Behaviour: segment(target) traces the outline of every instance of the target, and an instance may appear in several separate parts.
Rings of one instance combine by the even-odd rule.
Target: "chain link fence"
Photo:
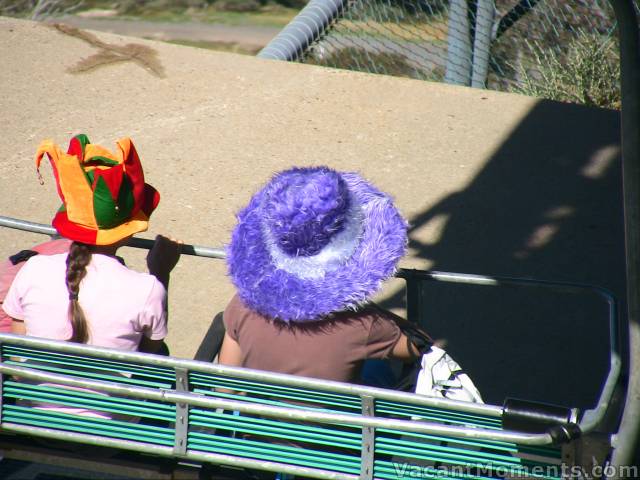
[[[584,104],[614,108],[620,108],[618,52],[614,13],[607,0],[349,0],[340,16],[330,26],[321,38],[306,49],[299,61],[331,67],[474,86]]]

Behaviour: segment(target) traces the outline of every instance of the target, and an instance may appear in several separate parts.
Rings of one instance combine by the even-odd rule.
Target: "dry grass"
[[[527,95],[561,101],[615,109],[621,109],[620,85],[619,52],[612,37],[580,31],[564,51],[551,50],[534,43],[531,47],[532,58],[526,65],[521,63],[513,68],[518,72],[519,82],[512,87],[512,91]]]

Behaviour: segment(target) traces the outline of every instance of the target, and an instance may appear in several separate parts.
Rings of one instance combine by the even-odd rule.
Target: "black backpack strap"
[[[414,358],[421,359],[422,354],[427,352],[434,343],[430,336],[416,324],[407,320],[402,317],[371,302],[370,306],[377,310],[386,316],[392,318],[406,337],[408,342],[407,346],[409,351]]]
[[[38,255],[38,251],[28,250],[23,250],[9,257],[9,261],[15,266],[19,263],[27,261],[30,258],[36,255]]]
[[[422,356],[429,351],[434,342],[428,334],[417,325],[373,303],[371,305],[382,313],[393,318],[403,334],[406,336],[408,350],[412,357],[412,361],[405,364],[402,369],[399,379],[394,388],[400,391],[414,392],[418,375],[422,366]]]
[[[226,331],[223,320],[223,312],[219,312],[215,316],[198,349],[194,357],[194,360],[209,362],[212,362],[220,350],[223,342]]]

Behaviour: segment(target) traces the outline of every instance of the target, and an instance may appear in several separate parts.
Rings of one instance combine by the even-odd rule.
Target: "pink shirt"
[[[9,258],[2,263],[0,263],[0,305],[3,303],[7,293],[16,275],[27,261],[21,261],[14,265]],[[28,250],[34,251],[40,254],[50,255],[68,252],[71,241],[67,239],[61,238],[60,239],[50,240],[34,246]],[[0,311],[0,333],[11,333],[12,329],[12,324],[11,317],[6,314],[1,308]]]
[[[166,292],[164,287],[154,276],[131,270],[112,257],[94,253],[85,277],[80,284],[79,301],[89,324],[90,337],[88,345],[100,346],[132,351],[137,350],[142,334],[153,340],[161,340],[167,335],[166,304]],[[24,321],[27,335],[58,340],[65,340],[71,337],[71,327],[68,317],[68,292],[65,283],[67,253],[54,255],[38,255],[29,259],[13,281],[3,305],[4,311],[13,318]]]
[[[93,253],[85,278],[80,283],[79,299],[89,326],[90,338],[87,344],[132,351],[136,351],[143,335],[153,340],[161,340],[167,335],[166,292],[164,287],[154,276],[130,270],[113,257]],[[67,253],[53,255],[37,255],[28,260],[15,277],[2,306],[5,312],[13,318],[24,321],[27,335],[58,340],[65,340],[71,337],[71,327],[68,317],[68,291],[65,284]],[[80,408],[57,406],[37,402],[38,407],[66,413],[103,418],[118,418],[117,415]]]

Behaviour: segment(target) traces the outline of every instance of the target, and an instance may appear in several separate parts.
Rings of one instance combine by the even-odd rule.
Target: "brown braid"
[[[66,272],[66,283],[69,294],[69,302],[68,317],[72,326],[72,334],[68,341],[80,343],[87,343],[89,339],[89,330],[86,317],[79,303],[78,298],[80,282],[86,276],[86,266],[90,263],[92,254],[90,246],[86,244],[78,242],[72,242],[66,262],[67,267]]]

